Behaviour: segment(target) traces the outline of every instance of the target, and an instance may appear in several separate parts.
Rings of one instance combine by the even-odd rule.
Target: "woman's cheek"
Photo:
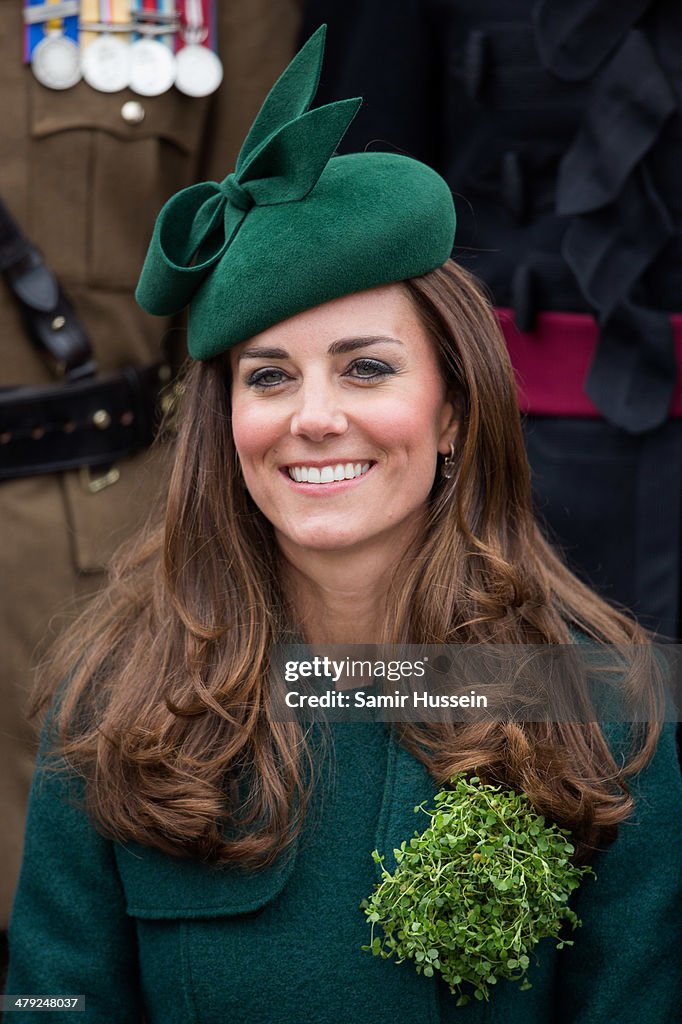
[[[232,419],[232,430],[235,446],[241,460],[261,457],[277,444],[278,440],[281,436],[281,429],[270,411],[263,409],[245,407],[238,402],[233,406]]]
[[[402,402],[392,402],[390,409],[376,408],[371,419],[371,432],[373,438],[378,445],[389,450],[397,448],[413,449],[425,444],[433,445],[436,434],[435,422],[432,437],[429,428],[434,419],[434,411],[433,402],[416,403],[407,400]]]

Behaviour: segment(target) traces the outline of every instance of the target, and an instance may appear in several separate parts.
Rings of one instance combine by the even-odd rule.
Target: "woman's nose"
[[[338,435],[344,433],[348,425],[346,416],[339,403],[339,397],[333,385],[311,380],[302,385],[297,394],[297,406],[291,420],[291,433],[295,436],[303,436],[315,441],[320,441],[330,435]]]

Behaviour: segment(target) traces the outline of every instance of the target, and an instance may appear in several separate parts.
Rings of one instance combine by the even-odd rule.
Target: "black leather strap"
[[[45,263],[41,253],[25,236],[0,198],[0,269],[19,306],[28,336],[47,359],[52,369],[68,380],[76,380],[95,375],[97,368],[90,343],[85,331],[55,276]]]
[[[150,445],[161,420],[160,392],[168,379],[168,368],[159,364],[143,369],[127,368],[121,372],[94,380],[88,379],[58,387],[0,389],[0,480],[86,467],[107,466]]]

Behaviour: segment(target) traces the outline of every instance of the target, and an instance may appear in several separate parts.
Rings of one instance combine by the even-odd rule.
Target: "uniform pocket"
[[[161,97],[141,98],[127,91],[115,94],[101,94],[83,84],[62,93],[31,84],[31,144],[28,233],[40,238],[50,265],[65,282],[105,288],[134,288],[156,216],[163,202],[173,193],[193,180],[205,129],[208,100],[189,98],[172,89]]]

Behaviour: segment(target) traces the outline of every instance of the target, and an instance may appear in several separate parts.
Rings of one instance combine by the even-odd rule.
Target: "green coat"
[[[11,926],[10,994],[86,994],[86,1014],[51,1013],[52,1024],[77,1020],[102,1024],[138,1024],[143,1011],[147,1024],[299,1024],[303,1021],[363,1024],[475,1024],[671,1024],[679,1019],[682,972],[681,784],[672,729],[668,727],[654,760],[636,782],[637,808],[612,847],[593,861],[598,878],[583,880],[574,905],[583,922],[572,949],[557,950],[545,939],[531,968],[532,989],[523,992],[513,983],[500,982],[487,1004],[473,1002],[460,1009],[441,981],[418,976],[410,963],[395,965],[360,950],[370,931],[358,904],[372,889],[379,876],[370,854],[375,847],[387,855],[424,823],[413,812],[415,804],[431,798],[436,788],[425,770],[381,725],[345,723],[334,727],[335,773],[326,771],[294,857],[259,874],[215,869],[197,862],[176,860],[153,850],[104,841],[64,794],[65,780],[37,774],[32,794],[24,863]],[[23,1013],[20,1020],[45,1022],[43,1014]]]

